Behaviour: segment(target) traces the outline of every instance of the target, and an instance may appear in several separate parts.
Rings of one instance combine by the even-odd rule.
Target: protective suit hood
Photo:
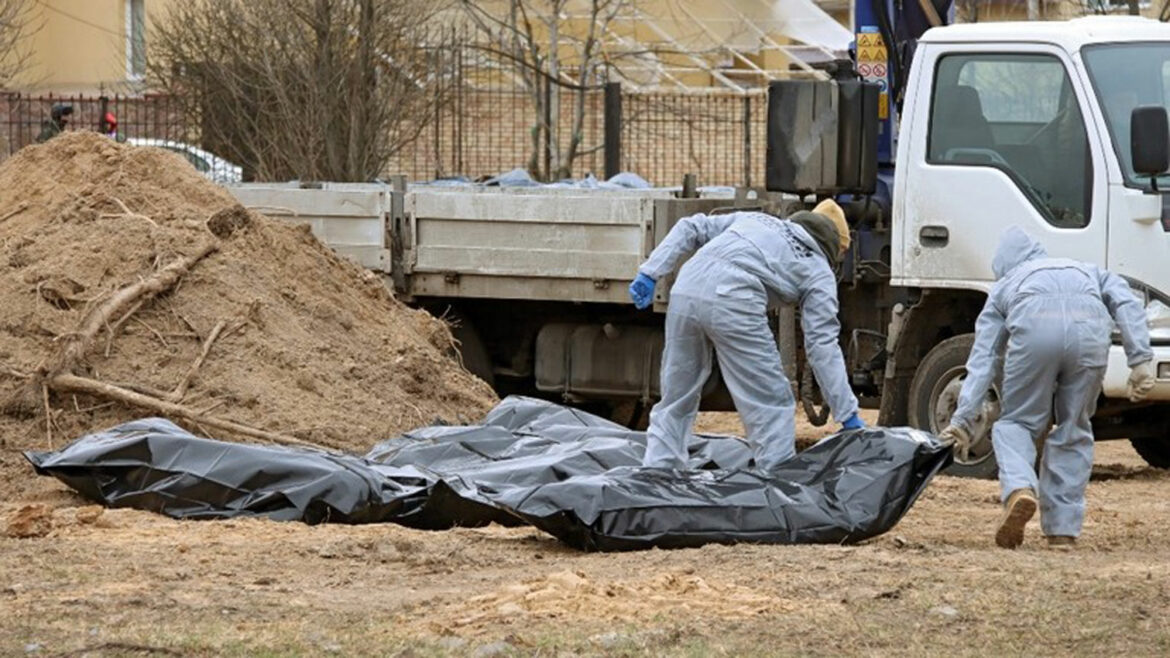
[[[789,220],[805,229],[817,244],[832,269],[837,269],[840,240],[837,229],[831,219],[821,214],[805,211],[801,211],[792,215]]]
[[[1047,257],[1047,252],[1043,245],[1032,238],[1022,229],[1017,226],[1013,226],[1006,230],[1001,238],[992,262],[992,267],[996,280],[1001,279],[1018,266],[1028,261]]]

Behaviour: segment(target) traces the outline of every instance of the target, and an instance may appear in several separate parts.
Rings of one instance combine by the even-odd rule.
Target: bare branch
[[[605,73],[614,68],[613,62],[625,58],[634,58],[659,51],[629,52],[612,48],[615,41],[611,26],[620,18],[633,19],[636,15],[636,0],[508,0],[507,11],[501,11],[501,3],[493,0],[460,0],[459,5],[477,35],[469,49],[493,63],[509,67],[517,78],[522,80],[535,110],[530,130],[532,140],[528,163],[529,172],[538,179],[557,179],[571,176],[578,157],[596,151],[598,147],[584,145],[588,96],[601,89]],[[562,115],[561,105],[564,101],[571,110]],[[543,162],[550,164],[546,172]]]
[[[32,21],[28,4],[22,0],[0,0],[0,88],[4,87],[28,64],[31,54],[24,46],[28,38],[37,28]]]
[[[434,18],[448,3],[405,0],[218,0],[214,2],[173,3],[167,15],[153,27],[150,71],[158,88],[189,100],[185,112],[202,126],[205,146],[243,164],[246,172],[261,180],[314,180],[367,181],[380,176],[393,155],[416,138],[448,96],[449,77],[435,74],[437,60],[451,55],[451,49],[441,47],[442,32],[435,28]]]

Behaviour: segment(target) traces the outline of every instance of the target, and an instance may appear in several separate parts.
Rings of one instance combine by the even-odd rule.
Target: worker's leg
[[[1034,466],[1036,453],[1035,439],[1050,425],[1052,397],[1061,363],[1061,352],[1040,341],[1026,345],[1014,334],[1010,340],[1004,365],[1004,375],[1001,393],[1001,418],[994,424],[992,432],[993,445],[999,468],[999,475],[1004,511],[995,534],[995,542],[999,547],[1012,549],[1018,547],[1024,540],[1026,526],[1037,510],[1037,477]]]
[[[785,374],[775,339],[768,325],[762,303],[759,310],[723,310],[710,316],[708,327],[722,375],[747,431],[747,437],[754,445],[756,467],[767,472],[795,455],[795,401],[790,384]]]
[[[652,408],[643,465],[649,467],[682,469],[687,467],[688,455],[687,446],[699,405],[703,387],[710,374],[712,365],[711,346],[694,312],[701,307],[698,301],[679,295],[672,295],[665,322],[665,341],[661,369],[661,400]]]
[[[1083,522],[1085,502],[1085,491],[1090,478],[1094,446],[1091,424],[1104,373],[1104,367],[1084,367],[1079,360],[1072,359],[1061,372],[1055,396],[1054,410],[1057,426],[1045,442],[1040,472],[1039,493],[1042,529],[1045,535],[1075,537],[1079,536]]]
[[[1036,450],[1035,441],[1050,424],[1053,396],[1061,365],[1059,353],[1053,356],[1050,350],[1017,344],[1012,340],[1005,359],[1003,384],[1001,392],[1001,416],[994,424],[992,434],[994,451],[998,463],[1001,499],[1006,502],[1011,492],[1024,487],[1036,491],[1038,480],[1035,470]]]

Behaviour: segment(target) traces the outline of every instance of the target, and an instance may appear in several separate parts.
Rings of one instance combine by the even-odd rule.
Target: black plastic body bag
[[[231,443],[197,437],[160,418],[141,419],[83,437],[57,452],[26,452],[38,473],[54,476],[87,497],[109,506],[151,510],[176,518],[204,519],[255,516],[308,522],[370,523],[391,522],[415,528],[436,529],[489,524],[532,525],[579,549],[605,551],[699,546],[708,543],[852,543],[892,529],[936,473],[950,462],[950,449],[929,434],[905,428],[848,430],[825,439],[765,476],[748,469],[752,452],[745,441],[732,437],[696,436],[689,447],[692,471],[671,471],[639,468],[646,435],[578,410],[535,399],[514,397],[502,401],[478,426],[422,428],[379,444],[363,457],[298,448]]]

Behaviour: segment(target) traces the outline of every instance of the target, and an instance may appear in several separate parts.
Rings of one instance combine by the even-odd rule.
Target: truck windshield
[[[1112,44],[1087,47],[1083,51],[1083,57],[1105,117],[1127,186],[1150,189],[1149,178],[1136,176],[1132,169],[1130,134],[1131,112],[1135,107],[1145,105],[1161,105],[1170,109],[1170,43],[1163,42]],[[1170,186],[1170,176],[1163,176],[1159,178],[1159,188]]]

